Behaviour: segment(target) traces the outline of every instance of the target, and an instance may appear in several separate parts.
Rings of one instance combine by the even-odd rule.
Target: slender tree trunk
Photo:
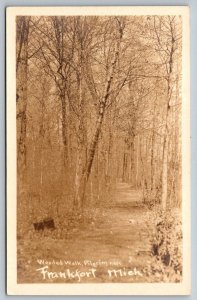
[[[165,62],[166,75],[165,77],[167,84],[166,101],[165,105],[164,127],[164,131],[162,161],[162,172],[161,179],[162,185],[161,204],[162,208],[165,213],[167,207],[168,187],[168,163],[169,141],[169,137],[170,129],[169,131],[170,112],[170,108],[173,91],[173,81],[174,58],[174,54],[177,49],[176,44],[176,27],[174,21],[174,17],[168,16],[168,26],[169,30],[168,37],[169,41],[164,54],[163,54],[162,62]],[[156,19],[154,16],[154,28],[156,36],[157,41],[157,45],[163,52],[163,47],[161,46],[161,42],[159,34],[161,32],[161,20],[159,17],[159,33],[158,33],[156,25]]]
[[[109,140],[108,147],[106,155],[106,159],[105,174],[105,180],[107,181],[105,181],[108,187],[110,184],[110,176],[111,178],[110,173],[111,162],[112,146],[112,135],[111,128],[108,130],[110,130],[109,135]]]
[[[167,206],[168,188],[168,160],[169,140],[169,118],[170,110],[171,90],[171,80],[170,76],[171,74],[170,72],[168,79],[168,88],[167,103],[165,119],[164,139],[163,142],[163,153],[162,160],[163,158],[162,167],[162,188],[161,203],[163,211],[165,211]]]
[[[162,173],[162,191],[161,202],[163,211],[167,210],[166,209],[167,204],[168,188],[168,134],[166,134],[164,138],[163,153]]]
[[[85,204],[85,195],[87,183],[90,175],[93,162],[95,154],[96,148],[97,147],[101,131],[104,117],[108,99],[110,94],[112,84],[115,71],[119,55],[120,47],[120,42],[122,38],[123,34],[123,32],[122,28],[119,28],[119,35],[120,33],[119,39],[117,42],[113,60],[112,60],[107,79],[106,84],[104,90],[104,94],[101,100],[100,99],[98,114],[94,133],[90,144],[87,161],[82,180],[82,191],[81,202],[83,208]]]
[[[28,52],[29,30],[29,18],[25,17],[22,17],[20,33],[20,41],[19,49],[17,55],[17,67],[16,69],[18,81],[17,84],[17,93],[16,97],[17,103],[17,157],[17,165],[19,173],[18,181],[19,179],[19,185],[25,175],[26,159],[26,142],[27,120],[27,113],[28,83]]]
[[[63,147],[64,165],[65,166],[68,168],[69,166],[69,153],[68,136],[68,110],[65,97],[65,94],[62,90],[61,93],[60,98],[62,110],[62,135]]]
[[[135,185],[135,181],[134,183],[135,178],[134,174],[135,160],[135,146],[134,144],[135,140],[135,136],[133,132],[132,133],[130,139],[131,139],[130,144],[130,161],[128,181],[131,185]]]
[[[77,132],[77,146],[76,163],[75,182],[75,188],[74,207],[75,209],[80,210],[81,208],[81,188],[83,173],[83,156],[85,160],[84,149],[84,124],[83,120],[84,116],[84,97],[83,92],[81,71],[80,70],[79,81],[79,122]]]
[[[123,154],[123,165],[122,180],[124,182],[126,182],[127,168],[127,154],[125,151]]]
[[[135,185],[138,189],[139,185],[139,135],[137,135],[136,148],[136,161],[135,176]]]
[[[76,211],[80,211],[82,209],[82,205],[81,196],[83,193],[83,159],[86,163],[86,151],[84,143],[85,139],[86,131],[85,133],[84,118],[84,109],[85,111],[84,104],[85,106],[84,97],[84,86],[83,82],[84,74],[84,58],[85,60],[84,53],[83,40],[81,40],[81,35],[82,29],[81,27],[79,39],[80,43],[79,62],[77,77],[78,87],[79,91],[78,96],[79,100],[78,105],[78,116],[79,116],[77,132],[77,147],[76,162],[75,183],[75,187],[74,206],[73,206]]]

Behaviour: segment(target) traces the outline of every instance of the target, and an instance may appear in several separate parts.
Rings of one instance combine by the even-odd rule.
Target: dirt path
[[[140,282],[147,281],[143,274],[143,270],[149,258],[149,239],[151,230],[148,226],[146,219],[148,213],[143,205],[140,191],[132,190],[127,183],[118,183],[114,201],[102,212],[100,217],[85,228],[78,230],[73,230],[64,240],[56,240],[50,236],[32,240],[23,240],[19,242],[18,251],[19,262],[18,269],[18,274],[19,282],[48,282],[77,282],[78,278],[63,280],[59,278],[55,278],[51,279],[47,278],[43,279],[41,272],[35,270],[47,265],[50,272],[62,272],[66,269],[73,271],[77,270],[85,272],[92,268],[96,267],[96,278],[93,276],[81,278],[79,282]],[[130,276],[109,276],[108,270],[120,269],[126,272],[136,268],[142,275]]]

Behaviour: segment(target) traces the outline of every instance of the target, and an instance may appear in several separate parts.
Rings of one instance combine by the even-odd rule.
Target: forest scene
[[[182,21],[180,16],[165,15],[121,16],[79,16],[16,16],[16,108],[17,142],[17,283],[89,283],[182,282],[182,180],[181,127]]]

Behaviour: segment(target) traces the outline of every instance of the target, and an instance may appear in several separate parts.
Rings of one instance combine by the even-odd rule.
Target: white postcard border
[[[191,288],[191,226],[190,179],[190,94],[190,78],[189,59],[190,55],[189,40],[189,8],[186,6],[128,6],[117,7],[113,6],[108,7],[90,6],[81,6],[77,7],[7,7],[6,34],[7,39],[6,43],[7,49],[6,53],[7,57],[7,74],[6,78],[7,92],[7,293],[10,295],[186,295],[190,294]],[[182,87],[182,182],[183,208],[182,206],[183,224],[183,281],[180,283],[129,283],[75,284],[17,284],[16,229],[16,137],[16,76],[15,72],[16,56],[16,42],[16,30],[15,17],[18,15],[113,15],[155,15],[181,15],[183,19],[183,49],[182,68],[183,72]]]

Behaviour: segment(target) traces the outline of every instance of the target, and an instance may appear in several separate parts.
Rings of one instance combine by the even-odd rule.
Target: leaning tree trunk
[[[113,60],[112,60],[107,79],[106,84],[104,90],[104,95],[100,101],[99,103],[99,107],[96,124],[95,129],[90,145],[87,160],[86,166],[83,173],[82,183],[81,186],[82,186],[81,203],[82,209],[84,208],[85,202],[85,196],[87,183],[90,175],[94,158],[99,139],[102,127],[104,117],[107,105],[107,103],[110,93],[114,75],[119,55],[120,47],[120,42],[122,38],[123,34],[123,30],[120,26],[119,31],[119,39],[117,42]]]

